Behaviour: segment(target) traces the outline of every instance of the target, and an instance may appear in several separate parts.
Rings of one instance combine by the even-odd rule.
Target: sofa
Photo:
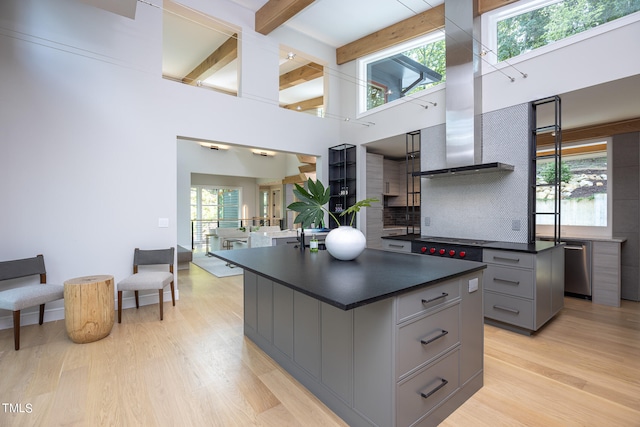
[[[217,228],[213,230],[212,229],[212,233],[207,235],[208,242],[207,247],[208,252],[225,249],[231,248],[227,242],[230,239],[243,239],[248,240],[249,236],[249,232],[248,231],[236,228]]]

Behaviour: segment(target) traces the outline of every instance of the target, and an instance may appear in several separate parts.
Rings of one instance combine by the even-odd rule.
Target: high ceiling
[[[337,48],[393,24],[411,17],[443,3],[445,0],[317,0],[288,21],[283,25],[321,41],[330,46]],[[255,12],[268,2],[266,0],[231,0]]]
[[[442,0],[342,0],[315,0],[281,25],[320,41],[337,49],[363,37],[442,4]],[[563,110],[563,128],[574,128],[596,123],[625,119],[638,116],[640,93],[640,75],[569,93],[561,94]],[[193,15],[184,20],[182,11],[179,15],[165,17],[165,31],[170,31],[172,35],[170,42],[165,35],[163,72],[170,76],[184,76],[200,64],[211,52],[212,48],[223,44],[235,31],[231,28],[217,25],[213,20]],[[316,96],[322,97],[323,87],[320,78],[281,91],[280,104],[291,104]],[[404,135],[397,138],[389,138],[382,142],[372,144],[371,149],[395,157],[404,147]],[[237,86],[236,63],[231,63],[215,73],[215,79],[222,89]],[[286,63],[286,52],[281,52],[281,75],[310,62],[298,55],[294,63]],[[254,12],[258,11],[269,1],[265,0],[230,0]],[[191,25],[197,21],[203,22],[200,26]],[[398,140],[394,150],[392,140]],[[165,9],[171,2],[165,2]]]

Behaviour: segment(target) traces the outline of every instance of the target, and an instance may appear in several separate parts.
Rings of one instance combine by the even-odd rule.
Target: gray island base
[[[334,260],[325,250],[310,254],[288,246],[213,252],[215,256],[244,268],[244,334],[351,426],[433,426],[438,424],[483,386],[483,320],[482,277],[485,264],[474,262],[366,249],[355,261]]]

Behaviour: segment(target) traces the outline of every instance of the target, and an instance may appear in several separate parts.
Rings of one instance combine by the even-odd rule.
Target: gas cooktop
[[[429,236],[423,236],[417,240],[425,242],[437,243],[455,245],[453,244],[463,245],[478,246],[494,242],[489,240],[474,239],[452,238],[441,237]]]

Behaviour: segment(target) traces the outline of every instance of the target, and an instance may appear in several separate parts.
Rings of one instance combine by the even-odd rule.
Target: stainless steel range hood
[[[477,12],[477,1],[445,0],[446,66],[447,71],[446,76],[445,105],[446,135],[445,147],[446,157],[446,168],[413,173],[425,177],[431,177],[482,172],[512,171],[514,166],[498,162],[482,163],[482,142],[481,123],[482,101],[482,78],[477,71],[480,56],[479,52],[480,22]]]

